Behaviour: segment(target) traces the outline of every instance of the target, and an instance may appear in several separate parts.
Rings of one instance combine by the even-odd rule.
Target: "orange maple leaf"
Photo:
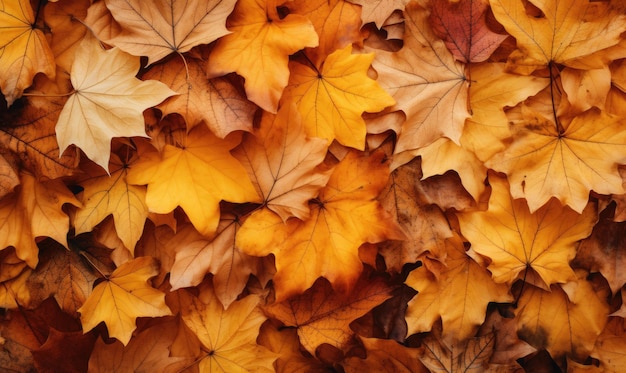
[[[201,372],[243,372],[254,371],[262,373],[268,373],[273,372],[273,362],[277,356],[266,348],[257,344],[256,340],[262,323],[267,319],[259,307],[260,297],[255,295],[250,295],[240,300],[233,302],[227,310],[224,309],[210,286],[202,286],[198,297],[191,296],[188,292],[179,290],[181,302],[181,315],[186,325],[199,339],[203,347],[202,353],[200,357],[199,368]]]
[[[511,195],[515,198],[525,198],[532,213],[554,197],[578,212],[582,212],[588,202],[590,190],[603,194],[624,194],[622,179],[618,172],[618,164],[626,164],[626,128],[623,117],[614,116],[594,108],[575,117],[568,123],[563,120],[559,121],[565,130],[559,131],[555,122],[531,110],[524,112],[522,119],[513,126],[513,142],[505,149],[487,161],[485,165],[497,171],[506,173],[511,186]]]
[[[285,17],[280,17],[273,1],[259,0],[239,0],[228,20],[227,27],[232,33],[220,38],[211,53],[207,69],[209,76],[218,76],[233,72],[245,77],[245,88],[248,99],[267,111],[276,113],[280,96],[289,79],[288,56],[304,48],[318,46],[318,37],[312,24],[306,17],[296,14],[289,14]]]
[[[276,214],[265,208],[254,213],[245,221],[236,238],[236,245],[250,255],[263,256],[275,253],[277,273],[274,278],[277,300],[283,300],[308,288],[321,276],[327,278],[338,291],[347,291],[356,282],[362,270],[362,264],[358,254],[358,248],[365,242],[375,243],[388,239],[403,239],[404,234],[375,199],[386,183],[389,171],[383,152],[376,152],[368,156],[353,151],[349,153],[335,168],[326,186],[321,190],[318,198],[311,203],[311,215],[305,221],[293,217],[285,222]]]
[[[233,155],[244,165],[258,193],[263,199],[263,203],[271,210],[276,213],[284,220],[294,216],[301,219],[307,218],[310,212],[308,204],[309,200],[316,197],[320,189],[326,185],[332,171],[322,164],[326,156],[327,142],[318,138],[309,138],[305,134],[298,111],[291,105],[283,105],[276,115],[264,111],[260,124],[253,133],[244,135],[244,140],[240,146],[233,151]]]
[[[548,291],[532,286],[525,288],[520,298],[515,312],[517,323],[517,335],[537,349],[547,349],[553,357],[557,358],[566,354],[574,358],[583,359],[587,357],[593,348],[596,339],[602,331],[607,321],[609,306],[606,300],[608,294],[601,291],[597,293],[592,284],[585,279],[588,274],[584,271],[579,270],[574,281],[561,285],[552,285]]]
[[[102,282],[98,284],[82,306],[78,310],[81,314],[81,320],[83,327],[83,331],[87,332],[97,326],[100,322],[105,321],[110,336],[116,338],[126,346],[129,342],[133,332],[136,328],[135,323],[136,317],[155,317],[171,315],[171,311],[164,302],[165,294],[158,290],[151,287],[147,282],[149,278],[158,274],[158,265],[155,259],[151,257],[139,257],[123,264]]]
[[[378,74],[378,81],[383,88],[393,96],[397,103],[393,108],[402,110],[406,115],[406,121],[402,126],[395,149],[395,154],[425,146],[442,137],[448,137],[458,145],[465,119],[469,116],[467,105],[468,86],[463,64],[456,61],[441,39],[436,36],[430,27],[428,19],[428,11],[415,2],[407,4],[405,12],[405,32],[403,48],[397,52],[378,51],[372,65]]]
[[[259,198],[243,166],[228,152],[240,143],[242,133],[234,133],[222,140],[213,135],[206,126],[197,126],[189,133],[181,147],[166,144],[162,153],[148,145],[141,143],[138,162],[130,168],[127,181],[131,184],[141,185],[147,184],[146,204],[151,212],[168,213],[180,205],[199,232],[207,236],[213,236],[218,225],[220,213],[219,204],[220,200],[235,202],[259,202]]]
[[[139,58],[131,56],[116,48],[104,51],[95,38],[85,37],[77,50],[71,73],[71,81],[75,91],[68,99],[60,114],[55,129],[61,154],[71,144],[77,144],[89,158],[106,170],[108,166],[110,154],[110,142],[113,137],[146,136],[142,111],[159,103],[168,97],[176,94],[161,82],[155,81],[140,81],[135,76],[139,68]]]
[[[55,77],[55,59],[43,32],[34,26],[37,21],[29,0],[9,0],[0,2],[0,23],[2,31],[0,35],[0,86],[9,106],[22,95],[24,89],[30,86],[36,73],[41,72],[51,78]]]
[[[447,255],[442,269],[436,275],[428,270],[428,266],[424,265],[412,271],[408,276],[405,283],[419,292],[408,304],[406,316],[409,335],[420,332],[430,331],[437,320],[441,317],[443,340],[451,344],[456,344],[474,335],[479,325],[484,322],[488,303],[493,302],[505,303],[513,300],[506,285],[496,283],[491,279],[491,274],[467,255],[460,237],[455,236],[446,240],[447,246]]]
[[[334,292],[328,281],[320,279],[308,290],[301,294],[279,303],[275,303],[265,308],[268,313],[288,326],[296,328],[302,345],[313,355],[317,347],[324,342],[341,349],[350,339],[354,333],[350,328],[349,324],[386,300],[391,297],[391,288],[380,278],[367,278],[363,276],[351,291],[346,294]]]
[[[297,0],[288,2],[284,5],[293,13],[305,15],[312,23],[319,37],[319,45],[314,48],[306,48],[304,51],[314,65],[319,66],[326,57],[336,50],[342,49],[351,44],[362,42],[364,35],[360,30],[361,23],[360,14],[360,7],[344,0]]]
[[[149,2],[138,0],[105,0],[106,5],[115,20],[121,28],[121,32],[117,33],[111,38],[107,38],[103,41],[118,47],[128,53],[137,56],[148,56],[148,66],[174,52],[179,54],[189,51],[192,47],[202,44],[208,44],[229,33],[225,26],[226,19],[235,6],[235,0],[188,0],[184,2],[172,0],[160,0]]]
[[[509,56],[511,67],[523,73],[529,73],[542,66],[546,66],[554,62],[573,67],[602,67],[605,63],[602,57],[589,55],[617,44],[620,40],[620,34],[626,30],[626,16],[608,6],[603,9],[592,6],[589,0],[574,0],[570,1],[556,0],[534,1],[541,13],[537,16],[528,15],[523,2],[516,0],[490,0],[491,8],[496,18],[516,40],[518,49]]]
[[[0,200],[0,251],[10,246],[15,247],[17,256],[33,268],[37,265],[39,250],[34,239],[45,236],[50,237],[67,248],[67,233],[69,229],[69,218],[62,209],[63,205],[67,203],[77,206],[81,205],[74,196],[60,179],[51,180],[39,183],[31,174],[24,173],[20,175],[21,185],[20,189]]]
[[[111,174],[107,174],[99,167],[89,164],[83,167],[86,174],[77,181],[84,188],[81,198],[83,205],[76,213],[73,220],[76,235],[91,231],[99,223],[111,214],[113,217],[116,231],[126,248],[133,254],[137,242],[141,236],[143,231],[145,220],[148,216],[148,208],[145,202],[146,190],[145,186],[129,185],[127,181],[128,168],[138,159],[135,158],[123,162],[117,155],[113,154],[109,166]]]
[[[526,201],[512,198],[506,180],[498,177],[489,177],[492,190],[487,211],[466,212],[457,214],[463,236],[468,239],[474,252],[490,258],[489,269],[497,283],[505,282],[511,284],[517,279],[522,271],[533,270],[541,279],[535,285],[545,287],[558,282],[568,282],[575,274],[569,264],[576,254],[576,242],[588,236],[597,220],[594,204],[590,204],[580,215],[566,206],[562,206],[558,201],[552,200],[534,213],[530,213]]]
[[[287,103],[295,102],[302,117],[303,123],[306,131],[309,136],[327,139],[329,143],[336,139],[341,144],[361,150],[365,149],[365,139],[366,131],[365,122],[361,115],[365,112],[378,112],[395,103],[394,99],[380,87],[378,83],[367,76],[367,72],[374,57],[374,54],[352,54],[352,45],[334,52],[326,58],[321,66],[313,66],[297,62],[290,62],[291,76],[281,101]]]

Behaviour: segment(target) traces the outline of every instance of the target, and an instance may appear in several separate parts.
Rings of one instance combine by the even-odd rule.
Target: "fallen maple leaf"
[[[175,319],[165,317],[165,320],[146,329],[135,335],[126,346],[119,341],[109,344],[104,343],[102,339],[97,340],[89,359],[89,372],[95,372],[167,372],[171,373],[178,372],[194,363],[191,357],[170,357],[170,347],[178,331],[178,326]]]
[[[26,281],[32,298],[32,305],[36,306],[49,297],[53,297],[64,312],[70,315],[77,315],[77,310],[82,306],[92,290],[94,282],[97,277],[93,268],[89,267],[86,261],[73,250],[68,250],[59,245],[49,244],[41,251],[39,256],[40,260],[36,268]]]
[[[259,344],[266,347],[279,356],[274,365],[276,373],[308,372],[321,371],[325,368],[325,364],[312,356],[306,356],[302,353],[296,328],[286,328],[278,321],[270,319],[261,326],[257,340]]]
[[[276,213],[284,220],[294,216],[301,219],[307,218],[310,212],[308,204],[309,200],[316,197],[319,191],[328,181],[332,170],[322,164],[326,156],[327,142],[322,139],[307,137],[302,126],[299,113],[293,105],[283,105],[276,115],[264,112],[259,125],[252,134],[245,134],[242,144],[233,151],[233,155],[241,162],[246,169],[258,193],[263,199],[263,203],[271,210]]]
[[[220,200],[235,202],[259,202],[259,198],[243,166],[228,152],[240,143],[241,133],[234,133],[222,140],[213,135],[206,126],[198,126],[189,133],[180,147],[167,144],[161,154],[149,145],[140,144],[139,160],[129,171],[127,180],[131,184],[142,185],[147,183],[146,203],[151,212],[168,213],[180,205],[199,232],[209,237],[214,234],[219,222],[220,213],[219,204]]]
[[[214,292],[224,308],[228,308],[244,290],[250,274],[256,274],[260,269],[259,258],[247,255],[234,245],[236,235],[240,226],[240,218],[229,212],[221,215],[220,223],[213,238],[208,239],[200,234],[192,227],[188,225],[179,230],[169,243],[170,247],[176,251],[176,256],[170,272],[170,282],[172,290],[199,285],[207,273],[214,274],[212,281],[214,285]]]
[[[67,233],[69,229],[69,218],[62,209],[63,205],[67,203],[77,206],[81,205],[61,180],[55,179],[39,183],[31,174],[24,173],[20,174],[21,188],[11,195],[0,200],[0,250],[4,249],[9,246],[15,247],[17,256],[28,264],[31,268],[35,268],[38,262],[38,249],[35,239],[39,237],[50,237],[67,248]]]
[[[325,342],[340,349],[347,343],[354,333],[350,328],[349,324],[383,302],[391,296],[391,289],[381,278],[369,278],[362,276],[359,282],[347,293],[334,292],[329,282],[322,279],[318,280],[311,288],[301,294],[279,303],[275,303],[265,308],[266,313],[281,321],[287,326],[297,328],[298,335],[301,343],[309,353],[314,354],[317,347]]]
[[[616,223],[605,220],[600,220],[600,222],[594,226],[592,235],[581,242],[577,250],[576,257],[572,264],[578,268],[583,268],[593,272],[600,272],[608,282],[613,293],[617,294],[626,282],[626,273],[621,270],[623,264],[626,264],[626,253],[623,249],[626,243],[626,223]]]
[[[62,110],[64,101],[47,98],[35,104],[30,101],[19,100],[9,110],[0,110],[0,140],[2,147],[14,154],[22,167],[37,176],[52,179],[73,174],[77,168],[79,159],[77,151],[68,151],[62,154],[59,150],[54,128],[59,114]],[[8,172],[2,174],[9,176]]]
[[[115,20],[120,26],[122,30],[111,38],[103,41],[118,47],[128,53],[137,56],[148,56],[148,66],[174,52],[180,54],[189,51],[192,47],[202,44],[208,44],[229,33],[225,26],[226,19],[235,6],[235,0],[188,0],[184,2],[172,0],[160,0],[148,3],[140,0],[105,0],[106,5]]]
[[[485,21],[485,12],[488,6],[488,0],[461,0],[454,2],[447,0],[432,0],[431,5],[430,21],[436,35],[444,40],[447,47],[458,60],[465,63],[472,62],[482,62],[488,59],[495,50],[509,36],[496,34],[489,29]]]
[[[562,206],[558,201],[552,200],[534,213],[530,213],[526,201],[511,196],[505,179],[490,176],[489,180],[492,190],[487,211],[465,212],[457,214],[463,236],[468,239],[474,252],[490,258],[488,268],[492,273],[495,282],[512,284],[519,277],[521,272],[531,269],[539,275],[541,283],[535,285],[545,287],[558,282],[566,282],[574,278],[574,272],[568,263],[574,258],[576,251],[576,242],[590,235],[597,218],[594,205],[590,203],[580,215],[566,206]]]
[[[463,64],[456,61],[441,39],[437,38],[429,26],[427,9],[422,8],[416,1],[406,5],[405,16],[405,34],[403,48],[397,53],[378,51],[372,65],[377,72],[379,84],[395,98],[397,104],[391,109],[401,109],[406,115],[406,121],[403,125],[394,152],[399,153],[425,146],[442,137],[447,137],[459,144],[464,122],[469,115],[467,104],[467,91],[468,87]]]
[[[182,318],[187,326],[198,338],[202,344],[203,348],[199,363],[199,371],[204,372],[273,372],[273,362],[278,356],[256,342],[259,330],[266,317],[258,306],[260,298],[254,295],[250,295],[240,300],[233,302],[227,310],[223,308],[211,287],[203,287],[198,297],[193,297],[184,291],[179,290],[182,302],[181,311]]]
[[[365,242],[375,243],[388,239],[400,239],[405,236],[375,199],[386,183],[389,171],[383,152],[376,152],[368,156],[352,151],[336,166],[326,186],[321,190],[318,198],[310,205],[311,211],[310,217],[303,221],[296,218],[289,219],[285,222],[276,214],[265,208],[253,213],[245,222],[236,237],[236,245],[249,255],[264,256],[275,253],[277,273],[274,278],[277,300],[281,301],[310,287],[318,277],[323,276],[331,282],[334,288],[340,291],[348,291],[357,280],[362,270],[362,264],[358,254],[358,248]]]
[[[360,12],[360,7],[344,0],[298,0],[286,2],[285,6],[293,13],[304,15],[311,21],[319,38],[319,45],[314,48],[306,48],[304,51],[314,65],[319,66],[327,56],[336,50],[344,48],[349,45],[362,42],[364,35],[360,30],[361,23]]]
[[[371,22],[374,22],[377,28],[381,28],[385,22],[395,10],[404,11],[405,7],[409,2],[411,0],[347,0],[353,3],[358,4],[362,6],[362,13],[361,17],[364,24]]]
[[[361,150],[365,149],[365,139],[366,131],[365,122],[361,116],[365,112],[377,112],[396,103],[379,85],[367,76],[367,71],[374,58],[374,54],[352,54],[352,45],[348,46],[329,55],[320,66],[313,66],[297,62],[291,62],[289,66],[291,73],[289,84],[286,88],[281,102],[290,103],[295,103],[301,115],[307,135],[326,139],[329,143],[336,139],[341,144]]]
[[[580,214],[587,205],[590,190],[603,194],[624,194],[621,177],[618,172],[618,164],[626,164],[626,128],[623,117],[614,116],[593,108],[575,117],[569,123],[561,122],[565,130],[559,131],[553,120],[548,119],[539,113],[531,111],[526,113],[519,123],[512,127],[513,133],[513,142],[505,149],[487,161],[485,165],[497,171],[506,173],[511,186],[511,195],[515,198],[525,198],[532,213],[548,202],[554,196]]]
[[[179,114],[185,118],[187,132],[202,122],[209,127],[214,134],[221,138],[236,130],[251,131],[254,113],[257,109],[256,105],[247,100],[242,90],[235,86],[229,77],[220,77],[208,79],[205,72],[206,66],[206,61],[196,58],[188,57],[184,60],[176,56],[160,64],[153,65],[141,78],[159,80],[180,94],[170,98],[155,107],[162,111],[163,116],[174,113]]]
[[[493,352],[495,343],[495,334],[491,333],[477,338],[474,338],[451,345],[446,344],[435,335],[432,335],[426,338],[423,344],[424,348],[424,354],[420,358],[421,362],[431,371],[441,371],[449,373],[458,372],[483,372],[487,370],[489,360]]]
[[[479,325],[484,322],[488,303],[493,302],[504,303],[513,301],[507,286],[495,283],[491,278],[491,274],[466,254],[462,240],[457,236],[446,239],[447,253],[443,268],[435,275],[424,265],[412,271],[404,282],[419,292],[409,303],[406,315],[409,335],[428,331],[432,329],[434,323],[441,317],[442,323],[442,340],[449,344],[454,345],[474,335]]]
[[[396,341],[384,339],[370,338],[360,338],[366,349],[367,356],[364,360],[357,357],[349,357],[343,365],[343,367],[346,373],[376,372],[382,373],[425,373],[430,372],[421,362],[419,357],[422,353],[422,349],[406,347]]]
[[[420,184],[421,175],[419,158],[415,160],[396,169],[390,176],[386,187],[381,193],[379,199],[384,208],[393,216],[405,233],[408,238],[404,240],[386,241],[379,249],[380,254],[384,256],[387,269],[401,272],[403,266],[407,263],[414,263],[418,261],[421,254],[428,252],[427,256],[444,260],[447,252],[445,239],[453,235],[448,222],[440,208],[430,203]]]
[[[623,352],[626,348],[626,339],[624,338],[626,331],[623,318],[610,318],[603,331],[597,339],[593,350],[590,355],[600,361],[600,368],[606,371],[617,372],[626,368],[626,357]]]
[[[35,75],[40,72],[53,79],[55,75],[55,59],[43,32],[35,26],[37,21],[29,0],[2,0],[0,4],[0,25],[2,25],[2,32],[0,36],[0,86],[9,107],[17,98],[21,97],[24,89],[30,86]]]
[[[142,234],[145,220],[148,215],[148,209],[145,203],[146,190],[145,186],[128,185],[127,178],[128,169],[137,160],[136,158],[123,161],[113,153],[109,165],[110,175],[98,167],[93,167],[91,163],[83,167],[86,174],[77,181],[84,188],[81,198],[83,206],[77,210],[73,220],[76,235],[92,231],[94,227],[111,214],[115,223],[115,230],[127,249],[133,253],[137,242]]]
[[[63,72],[69,73],[74,60],[76,50],[88,29],[82,23],[86,16],[88,8],[92,2],[88,0],[78,0],[69,2],[65,1],[49,3],[44,7],[44,16],[46,23],[52,34],[50,45],[57,67]]]
[[[318,36],[310,21],[302,15],[290,14],[284,17],[280,17],[276,8],[277,1],[255,0],[241,0],[236,3],[235,9],[228,19],[227,27],[232,33],[220,38],[211,53],[207,69],[209,76],[218,76],[233,72],[245,77],[245,88],[248,99],[267,111],[275,113],[281,94],[289,79],[288,56],[306,47],[314,47],[318,45]]]
[[[140,257],[123,264],[94,288],[92,293],[78,310],[81,314],[81,320],[84,332],[91,330],[101,322],[106,324],[110,336],[117,339],[125,345],[129,343],[133,332],[136,328],[135,321],[137,317],[155,317],[171,315],[171,311],[164,302],[165,294],[151,287],[147,282],[149,278],[158,274],[158,265],[155,259],[151,257]]]
[[[68,99],[60,114],[55,129],[61,154],[71,144],[77,144],[89,158],[107,171],[110,154],[110,142],[113,137],[146,136],[142,112],[147,108],[156,105],[168,97],[176,94],[161,82],[153,81],[140,81],[135,76],[139,67],[139,58],[131,56],[115,48],[105,51],[93,37],[85,37],[77,50],[71,73],[71,81],[75,91]]]
[[[491,8],[496,18],[516,40],[518,49],[508,57],[512,67],[524,73],[529,73],[539,67],[548,65],[554,62],[573,67],[578,67],[581,59],[593,53],[612,46],[619,42],[621,33],[626,30],[626,16],[607,7],[604,12],[592,8],[588,0],[563,1],[559,0],[536,1],[532,2],[540,9],[541,14],[535,17],[528,15],[522,2],[515,0],[490,0]],[[605,62],[598,56],[585,58],[581,67],[585,68],[591,65],[597,68],[602,66]]]
[[[600,334],[606,322],[609,309],[606,300],[607,294],[597,293],[589,282],[584,278],[587,274],[583,271],[577,274],[577,279],[561,286],[557,285],[551,286],[549,291],[531,286],[524,289],[518,303],[518,307],[515,312],[517,321],[517,335],[537,349],[547,349],[553,357],[557,358],[565,354],[578,359],[584,359],[592,350],[596,339]]]

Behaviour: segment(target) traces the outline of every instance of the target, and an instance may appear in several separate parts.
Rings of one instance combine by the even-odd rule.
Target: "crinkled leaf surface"
[[[135,321],[137,317],[155,317],[171,315],[171,311],[165,303],[165,294],[149,285],[148,279],[158,274],[158,265],[155,259],[151,257],[140,257],[125,263],[119,267],[107,278],[96,286],[82,307],[77,310],[81,313],[81,320],[84,331],[89,331],[102,322],[106,324],[110,336],[117,339],[125,345],[129,343],[133,332],[136,328]]]
[[[378,28],[381,28],[394,11],[397,10],[404,11],[404,9],[409,0],[348,0],[351,2],[362,6],[362,23],[365,24],[370,22],[374,22]]]
[[[76,57],[72,66],[71,81],[75,91],[68,99],[60,114],[55,128],[60,151],[61,153],[71,144],[77,145],[92,160],[107,170],[110,153],[110,141],[114,137],[146,136],[142,111],[159,103],[168,97],[176,94],[163,83],[156,81],[140,81],[135,76],[139,68],[139,58],[131,56],[115,48],[105,51],[94,38],[86,37],[76,51]]]

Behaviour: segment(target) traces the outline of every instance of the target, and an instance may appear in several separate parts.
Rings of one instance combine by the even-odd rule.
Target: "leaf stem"
[[[560,122],[558,118],[557,113],[555,101],[555,97],[554,86],[556,83],[556,75],[557,74],[553,75],[553,68],[556,68],[558,72],[558,69],[551,60],[548,65],[549,70],[550,88],[551,106],[552,104],[553,117],[558,135],[560,138],[564,133],[565,131]]]

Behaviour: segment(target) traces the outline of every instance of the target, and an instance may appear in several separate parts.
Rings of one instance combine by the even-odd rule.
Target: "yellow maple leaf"
[[[266,348],[256,343],[260,328],[266,317],[259,307],[260,297],[254,295],[250,295],[240,300],[233,302],[227,310],[223,308],[211,287],[202,287],[198,297],[193,297],[185,291],[180,291],[181,305],[181,314],[185,323],[198,338],[204,347],[200,358],[199,367],[200,372],[253,372],[266,373],[274,372],[273,363],[277,356]]]
[[[2,30],[0,34],[0,86],[9,106],[22,95],[24,89],[30,86],[35,75],[40,71],[51,78],[55,77],[55,63],[54,56],[42,31],[35,27],[36,19],[29,0],[1,0],[0,5],[0,23]]]
[[[148,209],[145,202],[146,190],[145,186],[129,185],[127,179],[128,169],[137,158],[123,162],[117,155],[113,154],[109,166],[112,170],[110,176],[100,168],[87,164],[83,169],[87,173],[78,182],[84,189],[82,196],[83,205],[76,213],[73,221],[76,234],[90,232],[94,227],[108,216],[112,214],[115,224],[115,230],[126,248],[133,254],[137,242],[142,234],[145,220],[148,216]]]
[[[316,197],[320,188],[326,185],[332,171],[322,165],[326,156],[327,144],[323,139],[306,137],[300,116],[295,107],[291,105],[283,105],[276,115],[264,112],[258,128],[251,134],[245,134],[244,140],[240,146],[233,151],[233,155],[242,162],[265,205],[280,216],[284,220],[293,216],[303,219],[309,216],[308,200]]]
[[[505,149],[488,160],[485,165],[493,169],[507,174],[511,187],[511,195],[515,198],[525,198],[532,213],[546,203],[554,196],[580,214],[588,203],[590,190],[603,194],[620,194],[624,193],[621,177],[618,172],[618,164],[626,164],[626,128],[623,117],[614,116],[594,108],[575,117],[568,123],[560,119],[564,132],[559,131],[553,121],[531,110],[525,113],[523,118],[513,127],[513,142]]]
[[[524,289],[519,300],[515,314],[517,322],[517,333],[519,337],[538,349],[547,349],[555,359],[566,354],[574,358],[585,359],[593,349],[594,343],[606,324],[609,311],[609,306],[606,300],[608,294],[596,291],[593,285],[584,278],[589,274],[579,270],[574,281],[561,285],[552,285],[548,291],[532,286]]]
[[[620,34],[626,30],[626,16],[611,8],[601,10],[592,7],[589,0],[547,0],[531,2],[541,10],[540,16],[531,16],[527,14],[523,2],[516,0],[490,0],[491,8],[496,18],[516,40],[518,49],[509,56],[509,61],[515,69],[523,73],[529,73],[542,66],[546,66],[553,62],[564,64],[573,67],[579,66],[584,67],[593,66],[597,68],[601,67],[604,63],[600,57],[586,58],[584,64],[580,60],[593,53],[612,46],[618,43],[620,39]]]
[[[445,265],[436,276],[424,265],[412,271],[404,282],[419,292],[408,304],[406,315],[409,335],[417,333],[430,331],[437,320],[441,317],[442,325],[442,336],[445,343],[456,344],[474,335],[479,325],[484,322],[488,303],[493,302],[505,303],[513,300],[507,285],[495,283],[492,279],[490,273],[468,256],[461,240],[457,235],[446,240],[447,248],[447,255],[445,259]]]
[[[104,41],[118,47],[128,53],[137,56],[148,56],[148,66],[174,52],[179,54],[189,51],[192,47],[202,44],[208,44],[229,33],[225,26],[226,19],[235,6],[235,0],[188,0],[183,2],[172,0],[160,0],[148,2],[140,0],[105,0],[106,5],[115,20],[122,28],[121,32]]]
[[[261,202],[244,168],[229,152],[233,148],[240,143],[242,133],[234,133],[221,140],[213,135],[206,126],[197,126],[189,133],[181,147],[166,144],[162,153],[147,145],[142,146],[138,162],[130,168],[127,179],[130,184],[142,185],[147,184],[146,204],[151,212],[162,213],[169,213],[178,206],[182,208],[198,231],[208,237],[214,234],[219,222],[220,213],[219,204],[220,200],[232,202]]]
[[[280,216],[265,208],[254,213],[245,221],[236,238],[236,245],[250,255],[263,256],[275,253],[277,273],[274,278],[277,300],[283,300],[294,294],[300,293],[308,288],[321,276],[327,278],[336,289],[346,291],[356,282],[362,270],[362,264],[358,254],[358,248],[365,242],[375,243],[390,239],[403,239],[404,234],[379,203],[375,200],[378,194],[385,186],[389,171],[383,152],[376,152],[370,155],[360,155],[354,151],[349,153],[335,168],[326,186],[321,190],[318,198],[310,204],[311,214],[305,221],[293,217],[284,223]]]
[[[275,1],[257,0],[239,0],[229,18],[227,26],[232,33],[220,38],[211,53],[207,70],[209,75],[217,76],[235,72],[245,78],[245,88],[248,99],[270,112],[276,112],[279,99],[289,79],[288,60],[290,55],[306,47],[314,47],[318,45],[318,37],[312,24],[306,17],[296,14],[289,14],[285,17],[279,17]]]
[[[534,213],[529,212],[526,201],[512,197],[505,179],[489,176],[492,190],[487,211],[466,212],[457,214],[463,236],[468,239],[474,252],[490,258],[489,268],[496,283],[512,283],[519,277],[521,272],[531,269],[542,279],[536,285],[545,287],[558,282],[567,282],[573,278],[574,272],[568,263],[574,258],[576,251],[575,243],[590,235],[597,218],[594,205],[590,203],[581,215],[553,199]]]
[[[401,109],[406,115],[406,121],[403,123],[395,149],[395,154],[425,146],[442,137],[446,137],[458,144],[465,119],[469,116],[467,105],[468,84],[463,64],[456,61],[441,39],[437,38],[429,25],[428,11],[416,2],[412,2],[407,5],[404,13],[406,25],[403,48],[397,52],[378,51],[372,65],[378,74],[378,82],[397,102],[393,109]]]
[[[108,166],[110,154],[110,142],[113,137],[146,136],[142,111],[159,103],[168,97],[177,94],[159,81],[141,81],[135,77],[139,68],[139,58],[131,56],[116,48],[105,51],[93,37],[86,37],[78,47],[71,73],[71,81],[75,91],[68,99],[59,116],[56,126],[57,139],[61,153],[71,144],[77,145],[92,160],[106,170]]]
[[[265,308],[266,312],[286,325],[297,329],[301,344],[313,355],[317,347],[323,343],[327,343],[341,350],[354,334],[349,324],[386,300],[391,297],[391,288],[380,278],[369,278],[362,276],[349,293],[334,292],[329,282],[322,279],[305,292],[280,303],[275,303]]]
[[[365,139],[366,131],[365,122],[361,115],[365,112],[377,112],[396,103],[379,85],[367,76],[367,71],[374,58],[374,54],[352,54],[352,45],[348,46],[334,52],[325,59],[321,67],[295,62],[289,64],[291,75],[282,100],[286,102],[294,102],[302,116],[303,122],[307,135],[327,139],[329,143],[335,139],[341,144],[361,150],[365,148]]]
[[[139,257],[123,264],[119,267],[107,278],[96,286],[83,305],[78,310],[81,314],[81,320],[84,332],[91,330],[101,322],[105,322],[110,336],[119,340],[126,346],[130,340],[133,332],[136,328],[135,321],[137,317],[155,317],[171,315],[171,311],[164,302],[165,294],[158,290],[151,287],[147,282],[149,278],[158,274],[158,265],[155,259],[151,257]]]
[[[61,208],[66,202],[76,206],[81,205],[60,179],[51,180],[40,183],[31,175],[22,172],[20,176],[21,184],[20,189],[0,200],[0,250],[10,246],[15,247],[17,256],[33,268],[37,265],[39,250],[34,239],[38,237],[49,237],[67,247],[67,233],[69,229],[69,218]]]

